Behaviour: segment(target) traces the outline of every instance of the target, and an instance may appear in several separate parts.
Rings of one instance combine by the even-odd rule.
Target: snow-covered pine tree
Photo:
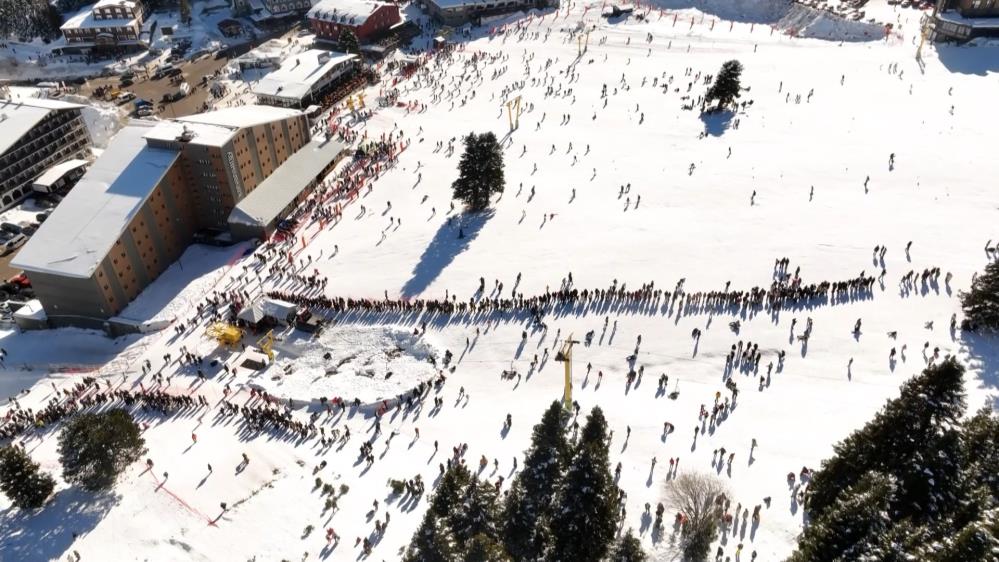
[[[626,534],[621,537],[616,546],[610,558],[610,562],[645,562],[647,559],[647,555],[642,548],[641,543],[634,534],[632,529],[629,528]]]
[[[459,559],[457,546],[453,535],[444,520],[435,513],[432,509],[428,509],[420,526],[414,534],[403,558],[404,562],[455,562]]]
[[[569,445],[565,433],[566,414],[560,402],[555,401],[545,412],[540,422],[533,427],[532,443],[526,454],[522,469],[515,478],[505,501],[503,513],[503,538],[506,549],[515,559],[527,561],[541,558],[550,544],[549,521],[554,507],[556,492],[571,457]]]
[[[899,518],[911,516],[919,518],[932,517],[954,501],[960,481],[958,423],[965,410],[965,396],[963,386],[963,367],[951,357],[938,364],[930,367],[904,384],[899,397],[888,402],[872,421],[834,446],[835,456],[824,461],[809,486],[807,507],[813,519],[821,517],[843,491],[854,485],[870,470],[894,476],[898,484],[894,510]]]
[[[724,63],[718,73],[706,94],[704,104],[707,105],[714,101],[718,101],[715,110],[721,110],[732,104],[741,94],[741,85],[740,81],[743,68],[740,62],[736,60],[731,60]]]
[[[405,562],[452,562],[458,560],[459,548],[453,532],[453,525],[461,520],[459,508],[472,480],[470,472],[463,464],[452,463],[441,478],[439,485],[430,501],[430,505],[419,528],[413,537],[404,558]]]
[[[26,452],[19,448],[11,446],[0,448],[0,489],[11,501],[17,507],[23,509],[35,509],[41,507],[54,491],[55,481],[49,474],[41,472],[37,463],[33,462]]]
[[[853,485],[842,491],[820,517],[813,519],[799,540],[798,548],[787,562],[825,562],[867,559],[862,555],[869,554],[878,540],[892,524],[891,509],[896,488],[895,480],[890,476],[872,471],[866,473]]]
[[[595,407],[590,414],[559,492],[557,506],[551,522],[553,541],[547,558],[552,562],[571,560],[575,562],[600,562],[607,556],[613,544],[620,514],[618,489],[614,482],[609,466],[606,421],[599,407]]]
[[[347,28],[340,33],[338,43],[338,47],[342,52],[354,54],[361,54],[359,41],[355,33],[351,29]]]
[[[465,149],[459,164],[459,177],[452,183],[453,197],[463,202],[470,211],[477,212],[485,210],[489,204],[490,197],[494,194],[503,192],[505,184],[502,149],[495,135],[491,132],[479,134],[471,133],[464,138]]]
[[[980,514],[979,518],[967,524],[955,534],[943,536],[939,542],[934,543],[932,549],[927,549],[927,555],[921,559],[930,562],[952,562],[985,561],[999,560],[999,509],[994,508]]]
[[[145,450],[140,429],[129,413],[121,409],[114,409],[106,412],[81,414],[69,420],[59,436],[58,447],[65,481],[81,484],[85,489],[93,491],[111,488],[118,475],[129,465],[139,459]]]
[[[969,291],[960,293],[960,298],[966,319],[972,326],[995,330],[999,329],[999,261],[991,261],[985,268],[983,272],[976,277]]]
[[[457,539],[463,544],[468,543],[475,535],[483,535],[491,541],[498,541],[500,535],[498,491],[495,485],[484,479],[474,479],[468,487],[462,504],[456,511],[459,517],[453,524],[453,530]]]
[[[479,534],[472,537],[468,544],[466,553],[462,560],[465,562],[512,562],[513,558],[510,557],[499,542],[483,534]]]

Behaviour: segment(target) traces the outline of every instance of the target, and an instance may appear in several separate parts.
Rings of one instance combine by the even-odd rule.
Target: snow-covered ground
[[[431,343],[431,337],[415,337],[411,330],[391,326],[365,328],[349,327],[345,328],[335,327],[322,331],[317,338],[297,331],[275,343],[276,363],[272,366],[248,377],[249,383],[282,399],[291,398],[297,401],[307,401],[321,397],[339,396],[352,401],[356,399],[365,405],[392,399],[411,390],[421,383],[432,380],[438,371],[427,359],[431,357],[440,357],[444,353]]]
[[[362,440],[373,437],[373,419],[360,412],[319,418],[325,430],[349,428],[355,437],[342,449],[255,431],[217,413],[227,383],[232,404],[256,404],[244,377],[226,377],[222,366],[236,356],[204,336],[203,325],[182,335],[169,328],[135,343],[104,375],[125,389],[156,384],[138,373],[138,358],[148,358],[173,392],[203,394],[213,406],[166,417],[140,413],[154,471],[132,466],[111,494],[96,498],[64,486],[42,514],[23,514],[0,502],[0,559],[47,560],[75,550],[88,559],[213,560],[358,560],[355,537],[377,537],[371,560],[398,560],[421,517],[427,501],[401,505],[390,498],[386,480],[420,475],[431,484],[452,447],[468,442],[470,465],[484,454],[491,462],[483,477],[511,476],[543,409],[562,394],[562,366],[551,359],[566,336],[595,332],[592,344],[575,349],[574,394],[584,412],[600,404],[614,431],[610,462],[624,464],[619,485],[628,492],[626,528],[634,528],[655,560],[668,560],[669,534],[654,536],[642,505],[660,501],[669,459],[680,459],[680,471],[714,471],[731,486],[733,501],[752,506],[772,498],[758,529],[742,527],[721,542],[731,557],[738,542],[767,562],[788,555],[804,515],[787,488],[785,474],[818,465],[837,441],[864,423],[935,350],[956,354],[969,365],[969,403],[974,409],[999,397],[996,340],[947,330],[952,314],[961,315],[957,295],[986,262],[985,242],[999,238],[993,179],[999,172],[995,151],[999,117],[990,107],[999,92],[999,48],[926,48],[924,69],[914,60],[913,27],[887,40],[842,43],[790,37],[748,17],[736,23],[651,10],[646,20],[606,21],[597,1],[523,21],[524,29],[468,41],[449,63],[399,84],[401,102],[426,103],[426,111],[384,108],[361,126],[370,139],[399,131],[410,143],[395,166],[381,175],[335,226],[308,225],[298,268],[328,277],[326,295],[359,298],[471,298],[483,277],[488,295],[498,281],[528,297],[557,289],[569,274],[579,289],[648,283],[671,292],[682,277],[686,293],[770,286],[776,259],[786,257],[806,284],[887,273],[870,298],[741,316],[627,306],[546,316],[547,332],[530,330],[526,315],[489,315],[428,322],[426,337],[436,349],[453,351],[457,367],[440,392],[444,408],[389,413],[374,444],[375,464],[368,468],[355,454]],[[506,191],[485,220],[458,216],[448,208],[463,134],[492,130],[505,142]],[[86,363],[133,340],[96,347],[99,336],[60,332],[6,336],[7,366],[55,361]],[[703,78],[732,57],[743,62],[746,109],[726,119],[681,109],[704,93]],[[166,274],[150,291],[178,290],[189,307],[218,289],[305,291],[291,279],[258,281],[245,273],[248,257],[211,284],[181,285],[212,273]],[[757,343],[763,355],[758,372],[735,370],[741,393],[731,415],[709,430],[698,423],[698,411],[722,393],[725,356],[738,341]],[[389,312],[342,317],[331,335],[411,333],[423,319]],[[287,395],[348,391],[308,384],[315,376],[295,363],[319,351],[282,350],[276,346],[278,365],[292,364]],[[59,473],[54,430],[29,435],[24,443],[44,469]],[[351,486],[338,511],[324,513],[313,483],[321,460],[323,481]],[[504,88],[523,99],[519,129],[510,133],[502,104]],[[218,363],[204,365],[205,383],[177,361],[181,346]],[[38,343],[45,340],[94,342],[95,346],[40,355]],[[594,26],[586,54],[577,59],[578,39],[565,34],[581,21]],[[904,274],[940,267],[936,283],[900,284]],[[624,376],[640,335],[636,362],[650,378],[628,385]],[[46,379],[22,403],[40,404],[52,392]],[[736,454],[731,468],[711,463],[720,446]],[[678,399],[657,392],[656,379],[665,372]],[[379,539],[372,528],[390,510],[392,523]],[[815,322],[810,340],[797,340],[808,317]],[[343,538],[331,548],[323,538],[328,526]],[[788,354],[783,368],[767,372],[781,350]],[[234,471],[244,451],[252,459],[245,471]],[[871,254],[876,245],[888,247],[883,263]],[[902,351],[897,363],[888,362],[892,347]],[[502,378],[504,370],[517,370],[523,378]],[[455,137],[458,152],[441,150]],[[664,437],[666,420],[677,428]]]

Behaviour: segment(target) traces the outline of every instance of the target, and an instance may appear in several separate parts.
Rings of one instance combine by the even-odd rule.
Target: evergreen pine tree
[[[986,265],[984,272],[976,277],[969,291],[960,293],[960,297],[965,316],[969,324],[973,327],[980,327],[992,330],[999,330],[999,261],[993,261]]]
[[[965,407],[963,384],[963,368],[951,357],[937,365],[930,367],[904,384],[899,398],[889,401],[873,420],[834,447],[835,455],[824,462],[809,486],[808,509],[813,518],[819,517],[833,504],[840,493],[857,483],[869,470],[893,475],[898,481],[897,504],[893,506],[900,518],[911,516],[929,517],[939,512],[945,505],[954,501],[960,481],[959,474],[960,443],[956,427]]]
[[[512,562],[513,558],[508,555],[499,542],[491,538],[484,534],[477,534],[469,541],[467,551],[462,562]]]
[[[140,458],[144,451],[144,442],[138,426],[130,414],[120,408],[105,412],[81,414],[69,420],[59,437],[59,451],[64,480],[81,484],[85,489],[93,491],[111,488],[118,476],[126,467]]]
[[[962,528],[956,534],[943,537],[943,547],[939,548],[937,543],[924,559],[930,562],[961,562],[995,560],[999,559],[999,509],[993,509],[982,514],[981,518],[970,523]]]
[[[453,462],[442,477],[431,501],[429,509],[451,529],[461,524],[462,516],[460,509],[472,479],[470,471],[462,464]]]
[[[570,458],[570,451],[565,432],[566,415],[561,403],[555,401],[544,414],[540,423],[534,426],[531,446],[526,454],[522,469],[515,478],[506,499],[503,514],[504,527],[503,538],[506,549],[516,560],[537,560],[544,554],[550,543],[549,524],[558,487]]]
[[[0,489],[11,501],[15,506],[24,509],[35,509],[41,507],[53,492],[56,481],[48,474],[41,472],[37,463],[33,462],[26,452],[19,448],[11,446],[7,446],[0,449]]]
[[[352,54],[361,54],[360,46],[358,38],[354,32],[350,29],[346,29],[339,34],[338,45],[341,51]]]
[[[725,108],[734,102],[741,94],[741,86],[740,79],[743,68],[740,62],[736,60],[731,60],[724,63],[707,92],[705,96],[705,106],[713,101],[717,101],[716,110],[720,110]]]
[[[620,540],[616,546],[609,562],[645,562],[647,559],[647,555],[644,551],[639,540],[635,536],[630,527],[626,534]]]
[[[461,520],[454,523],[453,528],[456,537],[461,543],[465,543],[478,535],[484,536],[491,541],[496,541],[499,537],[499,511],[498,492],[495,486],[486,480],[480,480],[476,479],[471,482],[467,489],[464,502],[457,511]]]
[[[464,138],[465,149],[459,164],[459,177],[452,184],[454,198],[463,202],[470,211],[477,212],[485,210],[489,204],[490,197],[494,194],[503,192],[505,184],[502,150],[494,133],[488,132],[478,135],[471,133]]]
[[[619,516],[619,495],[610,470],[608,456],[608,444],[606,440],[593,441],[606,430],[606,421],[599,407],[595,407],[589,416],[582,432],[583,437],[578,445],[559,492],[557,507],[551,522],[553,544],[548,556],[552,562],[571,560],[578,562],[600,562],[609,552],[614,540]]]
[[[457,554],[458,550],[454,537],[444,520],[431,509],[426,513],[420,526],[415,533],[407,549],[406,554],[403,558],[404,562],[456,562],[460,559]]]
[[[891,524],[890,508],[895,490],[895,483],[892,477],[876,472],[868,472],[861,477],[858,482],[842,492],[818,519],[813,520],[802,535],[797,549],[788,562],[825,562],[868,559],[861,555],[868,554],[872,546]]]

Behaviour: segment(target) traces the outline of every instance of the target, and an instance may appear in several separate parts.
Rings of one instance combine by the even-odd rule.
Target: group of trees
[[[37,2],[33,0],[0,0],[0,37],[27,40],[37,37],[49,39],[59,36],[59,29],[63,22],[62,16],[56,7],[47,2]]]
[[[598,562],[611,559],[617,562],[640,562],[646,558],[638,541],[630,531],[620,539],[616,538],[620,516],[619,491],[609,468],[607,423],[600,408],[593,408],[577,439],[571,442],[566,435],[567,414],[556,401],[548,409],[533,430],[532,443],[526,454],[522,469],[515,478],[508,493],[503,498],[494,484],[478,477],[461,463],[453,462],[441,479],[429,508],[406,553],[406,562],[447,562],[460,560],[470,562],[538,561],[543,560],[557,561]]]
[[[454,198],[463,202],[470,211],[475,212],[483,211],[488,207],[491,196],[503,192],[505,184],[502,149],[494,133],[488,132],[480,134],[471,133],[464,138],[464,152],[459,163],[459,177],[452,184]]]
[[[806,507],[810,520],[789,562],[813,562],[853,560],[955,562],[999,559],[999,420],[988,407],[965,419],[964,368],[950,357],[904,384],[899,397],[889,401],[873,420],[834,447],[834,456],[823,462],[808,487]]]
[[[139,427],[127,411],[115,409],[104,412],[81,414],[70,419],[59,436],[58,446],[64,481],[77,484],[88,491],[97,491],[111,488],[120,474],[132,463],[139,459],[145,450]],[[41,507],[53,493],[55,482],[51,475],[41,472],[39,465],[32,461],[25,449],[10,445],[0,449],[0,490],[20,509],[35,509]]]

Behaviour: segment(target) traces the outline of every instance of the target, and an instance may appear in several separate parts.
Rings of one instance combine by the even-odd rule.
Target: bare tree
[[[664,486],[666,501],[672,509],[682,513],[685,521],[679,530],[680,539],[676,546],[683,559],[689,562],[698,562],[707,560],[710,553],[710,546],[717,536],[727,494],[727,488],[721,480],[713,475],[702,473],[686,473],[674,479],[667,481]]]

